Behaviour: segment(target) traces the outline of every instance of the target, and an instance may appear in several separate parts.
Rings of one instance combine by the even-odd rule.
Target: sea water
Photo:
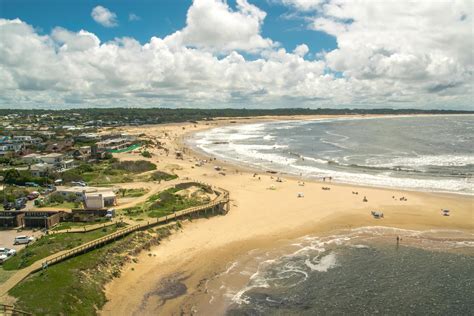
[[[474,172],[474,115],[440,115],[438,116],[419,116],[335,118],[301,121],[283,121],[225,126],[197,133],[189,140],[192,145],[209,154],[221,159],[251,166],[264,170],[271,170],[311,178],[331,177],[335,181],[347,183],[431,191],[443,191],[474,195],[474,184],[472,176]]]
[[[220,303],[224,308],[215,314],[240,315],[440,315],[471,315],[474,308],[474,240],[472,235],[456,231],[416,231],[382,227],[362,227],[325,236],[308,236],[290,241],[284,246],[265,251],[256,249],[229,265],[227,269],[207,282],[205,292],[208,298],[195,305],[195,311],[199,312],[205,306],[207,312],[216,310]],[[397,243],[396,236],[401,238]]]

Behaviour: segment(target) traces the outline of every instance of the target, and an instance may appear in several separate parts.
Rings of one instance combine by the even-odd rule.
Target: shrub
[[[168,181],[177,178],[177,175],[173,174],[171,174],[161,171],[155,171],[151,176],[151,180],[154,181],[162,181],[160,180]]]
[[[124,161],[116,162],[111,165],[111,167],[115,169],[122,170],[133,173],[140,173],[148,171],[155,170],[156,169],[156,165],[148,161],[144,160],[139,160],[137,161]]]
[[[142,151],[141,154],[143,157],[147,158],[151,158],[152,156],[152,154],[148,151],[144,150],[146,151]]]
[[[53,203],[60,204],[64,203],[64,199],[63,195],[62,195],[58,193],[54,193],[50,195],[49,196],[49,203]]]

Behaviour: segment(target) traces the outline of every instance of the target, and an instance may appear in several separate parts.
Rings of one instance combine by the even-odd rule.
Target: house
[[[21,135],[23,136],[17,135],[19,136],[13,136],[12,141],[18,143],[22,143],[25,145],[31,145],[38,144],[42,142],[41,138],[37,138],[27,135]]]
[[[31,165],[29,170],[34,177],[42,177],[47,176],[50,172],[55,170],[56,169],[54,165],[45,163],[39,163]]]
[[[98,134],[94,133],[82,133],[74,137],[74,139],[75,141],[88,142],[96,141],[100,140],[100,136]]]
[[[99,150],[104,150],[109,151],[114,150],[118,150],[126,148],[130,146],[132,142],[129,138],[119,137],[121,138],[113,138],[98,142],[96,144]]]
[[[86,209],[90,209],[94,210],[95,209],[97,210],[106,208],[111,206],[115,206],[117,203],[116,194],[112,191],[105,191],[103,192],[85,193],[84,198],[84,205]]]
[[[77,186],[70,187],[62,186],[58,186],[57,189],[56,193],[61,195],[65,197],[72,195],[75,195],[78,199],[80,201],[84,202],[85,200],[85,196],[89,194],[96,194],[112,192],[115,198],[115,194],[114,191],[110,189],[112,188],[100,187],[91,187],[85,186],[87,187]]]
[[[0,213],[0,227],[6,228],[10,228],[23,227],[24,225],[24,212],[20,211],[3,211],[1,212]]]
[[[64,152],[71,148],[73,145],[73,141],[71,140],[64,140],[59,142],[51,143],[47,144],[46,149],[47,152]]]
[[[49,153],[51,154],[44,155],[40,157],[40,160],[44,163],[60,167],[62,162],[63,162],[64,158],[65,155],[60,153]]]
[[[42,155],[34,153],[32,153],[27,155],[26,155],[22,157],[21,156],[21,160],[28,164],[32,164],[41,162],[41,159]]]
[[[60,212],[56,211],[28,211],[24,213],[24,226],[28,228],[44,228],[48,229],[57,225],[60,221],[61,216]]]
[[[76,159],[85,161],[89,159],[91,156],[91,146],[81,146],[80,148],[75,150],[73,153],[73,157]]]
[[[24,147],[25,146],[21,143],[17,143],[9,141],[5,142],[3,142],[0,146],[0,155],[4,155],[8,153],[17,153],[21,151]]]
[[[61,171],[64,171],[75,167],[74,160],[75,159],[67,159],[69,160],[65,160],[61,161],[60,166]]]
[[[106,156],[106,151],[98,148],[97,144],[91,146],[91,155],[90,155],[92,159],[104,159]]]

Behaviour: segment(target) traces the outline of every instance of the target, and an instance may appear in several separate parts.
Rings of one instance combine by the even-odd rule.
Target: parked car
[[[39,187],[39,185],[37,183],[33,182],[25,182],[25,186],[34,187]]]
[[[114,219],[115,215],[115,209],[113,208],[109,209],[108,209],[105,216],[106,218],[112,220],[113,217]]]
[[[21,235],[23,236],[19,236],[15,237],[14,241],[14,245],[21,244],[29,244],[29,243],[34,241],[35,239],[36,238],[32,237]]]
[[[39,197],[40,193],[39,195],[39,192],[34,191],[32,192],[29,194],[28,193],[27,199],[29,200],[33,200]]]
[[[5,202],[3,205],[4,210],[8,210],[7,211],[15,208],[15,203],[9,202]]]
[[[23,198],[19,198],[15,200],[15,210],[20,210],[26,207],[26,203],[27,199],[26,197],[21,197]]]
[[[0,248],[0,263],[2,263],[12,256],[16,255],[16,250],[14,249],[4,248]]]
[[[86,185],[88,184],[83,181],[73,181],[72,180],[71,185],[74,185],[83,187],[88,186]]]

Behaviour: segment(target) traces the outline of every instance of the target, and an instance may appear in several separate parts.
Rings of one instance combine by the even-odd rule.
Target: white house
[[[84,204],[86,209],[103,209],[107,207],[114,206],[116,205],[116,196],[114,192],[112,191],[103,191],[105,192],[85,193],[84,198]]]
[[[26,163],[29,164],[37,163],[41,161],[41,159],[42,155],[33,153],[26,155],[20,158]]]
[[[51,171],[55,169],[54,166],[54,165],[43,163],[39,163],[31,165],[30,170],[31,174],[35,177],[41,177],[45,176]]]
[[[51,154],[44,155],[40,157],[41,161],[42,161],[45,163],[54,165],[60,167],[61,162],[64,160],[64,156],[66,155],[59,153],[49,153]]]

